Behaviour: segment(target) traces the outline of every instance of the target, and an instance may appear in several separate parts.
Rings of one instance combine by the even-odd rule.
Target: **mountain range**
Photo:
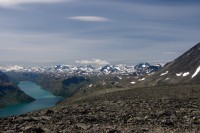
[[[157,71],[161,68],[161,65],[151,65],[147,63],[141,63],[135,66],[128,66],[123,64],[117,65],[107,65],[99,67],[94,67],[90,65],[84,66],[61,65],[57,65],[52,67],[26,67],[16,66],[2,67],[0,68],[4,73],[8,75],[9,79],[16,84],[17,84],[21,81],[23,81],[28,80],[36,83],[40,85],[44,88],[52,92],[53,94],[66,97],[70,97],[82,88],[87,89],[89,85],[95,84],[112,86],[119,85],[119,80],[126,80],[121,78],[124,76],[137,77],[139,77],[144,76],[148,74],[152,74]],[[78,81],[80,80],[79,79],[85,79],[83,80]]]
[[[54,74],[55,76],[59,76],[63,74],[67,75],[68,76],[77,75],[81,76],[88,75],[86,76],[93,75],[101,75],[118,74],[127,75],[131,74],[138,75],[142,75],[151,74],[159,70],[162,66],[158,64],[159,65],[151,65],[148,63],[141,63],[135,66],[129,66],[124,64],[114,65],[108,65],[96,67],[90,66],[92,65],[82,66],[64,65],[58,65],[50,67],[24,67],[15,65],[15,66],[0,67],[0,70],[4,72],[15,72],[34,73],[39,73]]]

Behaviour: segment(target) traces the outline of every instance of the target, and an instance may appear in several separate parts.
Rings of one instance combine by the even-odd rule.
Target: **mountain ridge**
[[[200,43],[197,44],[183,54],[174,60],[168,63],[161,69],[153,75],[148,77],[148,79],[146,82],[146,84],[155,84],[183,84],[192,82],[199,83],[200,83],[200,73],[199,75],[200,69]]]

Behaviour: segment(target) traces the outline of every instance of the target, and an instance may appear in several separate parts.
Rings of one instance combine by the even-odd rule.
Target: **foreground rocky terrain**
[[[164,132],[189,133],[187,132],[196,133],[200,132],[200,85],[188,85],[159,86],[155,87],[133,88],[109,88],[100,90],[93,93],[92,92],[80,93],[60,103],[56,107],[44,110],[29,113],[18,116],[4,118],[0,118],[0,132],[10,132],[8,133],[23,132],[27,133],[34,132],[36,133],[41,132],[53,132],[57,133],[62,132],[68,133],[75,132],[87,132],[92,133],[96,132],[99,133],[103,132],[114,133],[148,132],[157,133]]]

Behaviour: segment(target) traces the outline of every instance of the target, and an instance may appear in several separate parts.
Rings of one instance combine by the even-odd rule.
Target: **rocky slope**
[[[198,43],[193,47],[182,55],[173,61],[167,64],[158,72],[148,78],[147,78],[146,82],[147,84],[150,83],[153,85],[158,84],[175,84],[196,83],[200,83],[200,43]]]
[[[0,72],[0,108],[8,105],[16,104],[26,102],[31,102],[35,100],[31,97],[27,95],[16,86],[9,81],[9,79],[4,73]]]
[[[5,132],[36,132],[53,132],[58,133],[83,132],[92,133],[96,132],[119,133],[147,132],[154,133],[168,132],[181,133],[192,133],[200,131],[200,89],[199,85],[183,85],[179,86],[167,86],[157,87],[135,88],[125,88],[121,89],[111,88],[106,88],[109,90],[104,90],[93,93],[85,93],[73,97],[61,103],[57,107],[12,117],[0,118],[0,131]]]

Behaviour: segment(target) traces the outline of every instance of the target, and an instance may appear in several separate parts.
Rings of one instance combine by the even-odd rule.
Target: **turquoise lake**
[[[28,81],[23,81],[18,84],[18,87],[22,90],[27,94],[31,96],[36,99],[34,102],[28,103],[19,104],[5,107],[6,108],[0,109],[0,117],[10,116],[15,115],[19,115],[24,113],[33,111],[50,107],[54,106],[57,102],[63,100],[63,98],[54,95],[50,92],[43,89],[42,88],[42,87],[32,82]]]

